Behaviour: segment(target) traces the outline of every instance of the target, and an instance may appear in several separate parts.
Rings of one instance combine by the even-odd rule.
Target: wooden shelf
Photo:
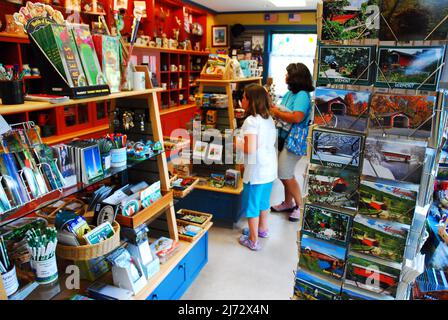
[[[141,291],[136,294],[134,298],[137,300],[145,300],[157,287],[168,275],[174,268],[189,252],[193,247],[209,230],[212,227],[213,223],[209,223],[208,225],[204,227],[204,230],[200,236],[192,242],[183,241],[179,241],[181,246],[175,254],[165,263],[160,265],[160,269],[158,273],[154,277],[150,278],[147,284]]]
[[[42,79],[42,76],[24,76],[23,79],[26,80],[41,79]]]
[[[191,242],[183,241],[179,241],[180,246],[176,252],[165,263],[160,265],[160,269],[157,274],[150,278],[144,288],[137,293],[134,297],[134,300],[146,300],[149,296],[163,281],[196,244],[210,229],[213,225],[213,223],[209,223],[204,229],[198,238]],[[59,281],[61,287],[63,288],[59,294],[52,298],[52,300],[69,300],[73,295],[78,294],[86,295],[87,287],[93,283],[85,279],[81,281],[79,290],[67,289],[65,287],[65,283],[66,277],[62,275]],[[113,285],[112,273],[110,271],[96,281],[99,281],[108,284]]]
[[[116,220],[119,224],[123,226],[128,227],[135,229],[142,224],[150,220],[172,205],[173,199],[173,191],[168,191],[163,193],[163,197],[158,200],[152,204],[148,207],[135,214],[135,215],[130,217],[126,217],[121,215],[117,215]]]
[[[134,45],[134,49],[136,48],[141,49],[145,49],[158,51],[166,53],[172,53],[189,54],[201,56],[207,56],[211,53],[208,51],[198,51],[190,50],[174,49],[164,48],[152,47],[140,45]],[[129,46],[129,44],[126,45]]]
[[[186,105],[182,105],[174,107],[163,109],[160,110],[160,114],[163,115],[164,115],[176,112],[193,108],[197,108],[197,105],[195,104],[188,104]]]
[[[45,138],[42,138],[42,141],[46,144],[50,145],[59,143],[65,141],[91,134],[109,130],[109,124],[107,124],[100,126],[86,129],[69,133],[64,135],[58,135]]]
[[[195,187],[195,189],[207,191],[223,193],[230,194],[238,195],[242,193],[243,189],[243,183],[241,178],[241,181],[237,189],[226,186],[222,187],[224,188],[219,188],[213,187],[209,185],[203,185],[197,184]],[[204,179],[205,178],[199,177],[197,178],[202,179]]]
[[[0,42],[4,42],[19,43],[29,44],[29,40],[28,35],[24,34],[9,33],[5,32],[0,32]]]
[[[250,78],[234,79],[226,80],[222,80],[202,79],[200,78],[195,81],[202,83],[206,83],[221,84],[238,83],[249,82],[260,81],[260,83],[263,78],[261,77],[251,77]]]
[[[163,89],[159,88],[154,89],[147,89],[139,91],[132,91],[116,93],[104,96],[100,96],[82,99],[70,99],[64,102],[54,104],[47,102],[27,101],[23,104],[15,105],[0,105],[0,115],[4,115],[16,113],[28,112],[47,109],[51,109],[60,106],[68,106],[87,103],[92,102],[99,102],[116,99],[138,97],[138,96],[147,95],[154,92],[161,92],[162,90]]]

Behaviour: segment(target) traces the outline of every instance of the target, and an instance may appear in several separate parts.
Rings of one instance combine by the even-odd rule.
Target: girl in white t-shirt
[[[244,144],[240,144],[238,148],[244,151],[245,155],[245,168],[243,178],[244,185],[243,194],[243,212],[248,219],[249,228],[243,230],[243,234],[239,240],[240,244],[245,246],[252,250],[258,250],[261,248],[257,237],[267,238],[268,234],[267,216],[269,212],[270,204],[270,197],[274,180],[277,180],[277,154],[275,145],[277,134],[274,122],[269,112],[271,102],[268,94],[262,86],[253,84],[246,87],[243,95],[242,106],[245,110],[248,116],[244,122],[242,129],[244,136]]]

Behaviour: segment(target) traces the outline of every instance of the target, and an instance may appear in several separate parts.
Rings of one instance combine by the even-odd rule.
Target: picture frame
[[[379,35],[379,29],[375,29],[374,20],[375,19],[381,20],[380,15],[373,19],[372,18],[372,13],[367,11],[369,6],[378,6],[380,1],[381,0],[350,0],[348,6],[342,6],[343,1],[325,0],[323,2],[322,26],[321,39],[324,41],[357,40],[362,39],[378,39]]]
[[[321,205],[329,206],[333,208],[343,208],[349,210],[357,210],[358,206],[359,198],[358,190],[360,181],[358,172],[351,170],[342,170],[317,166],[313,166],[308,170],[307,193],[308,193],[307,200],[311,203]]]
[[[264,35],[253,35],[252,38],[252,44],[251,42],[252,47],[252,51],[256,53],[260,53],[260,54],[264,52]]]
[[[425,160],[427,143],[423,141],[414,140],[396,139],[394,140],[369,137],[366,140],[363,169],[362,175],[366,176],[388,180],[412,183],[413,184],[420,184]]]
[[[306,204],[304,210],[304,220],[302,230],[303,233],[320,239],[344,246],[350,241],[350,230],[353,217],[349,214],[318,206]]]
[[[314,124],[321,126],[338,129],[347,130],[351,130],[361,132],[365,132],[367,128],[369,115],[369,108],[371,97],[371,93],[368,91],[356,91],[325,88],[317,88],[315,92],[314,120]]]
[[[211,27],[212,41],[212,47],[227,47],[229,42],[228,39],[228,26],[226,25],[215,25]]]
[[[122,9],[127,10],[128,8],[128,0],[114,0],[113,4],[114,6],[114,10],[118,10]]]
[[[436,96],[422,95],[413,95],[381,94],[377,93],[372,96],[370,108],[369,132],[369,136],[373,137],[396,136],[410,137],[418,139],[427,139],[431,137],[432,129],[434,125],[435,117]]]
[[[436,91],[445,53],[445,47],[441,46],[422,46],[404,47],[380,46],[378,49],[378,54],[375,79],[375,86],[396,89],[410,89]]]
[[[341,169],[348,169],[359,170],[362,160],[362,152],[364,145],[364,136],[360,134],[354,133],[339,132],[322,129],[314,129],[312,132],[312,140],[311,163],[327,167],[331,167]]]
[[[371,85],[373,81],[374,62],[376,58],[376,46],[364,46],[346,45],[342,46],[321,44],[319,47],[318,70],[318,74],[317,85],[337,84],[358,85]]]

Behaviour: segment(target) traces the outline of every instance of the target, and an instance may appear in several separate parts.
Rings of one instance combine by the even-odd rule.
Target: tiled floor
[[[253,252],[246,248],[239,245],[237,241],[241,233],[241,229],[247,225],[245,219],[241,220],[234,229],[214,227],[209,231],[209,261],[182,299],[188,300],[215,299],[260,300],[268,299],[277,300],[286,300],[291,297],[294,283],[294,277],[293,272],[296,267],[298,259],[297,252],[297,235],[298,223],[288,222],[288,213],[272,213],[269,218],[270,234],[269,239],[261,239],[262,250],[258,252]],[[283,200],[283,188],[280,181],[276,181],[271,199],[271,204],[277,204]],[[296,168],[296,176],[303,187],[303,174],[308,163],[304,160],[299,162]]]

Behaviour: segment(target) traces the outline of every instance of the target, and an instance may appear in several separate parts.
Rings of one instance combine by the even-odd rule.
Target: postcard
[[[341,300],[396,300],[393,297],[386,295],[377,294],[370,291],[366,291],[356,287],[351,286],[345,283],[344,284],[341,293]]]
[[[348,244],[349,238],[349,233],[353,217],[351,215],[320,207],[312,205],[306,204],[304,211],[304,220],[302,230],[302,232],[320,239],[333,242],[340,245],[344,245]]]
[[[398,222],[409,225],[412,224],[417,198],[417,192],[402,187],[397,184],[389,184],[377,182],[362,181],[360,187],[360,195],[359,212],[365,216],[367,216]]]
[[[323,41],[327,40],[340,41],[344,40],[373,39],[378,39],[379,30],[375,26],[375,19],[380,19],[380,16],[375,17],[375,12],[369,10],[369,6],[378,6],[380,1],[378,0],[354,0],[344,1],[324,0],[323,2],[322,33],[321,38]]]
[[[400,278],[401,268],[401,263],[390,263],[383,260],[352,253],[349,256],[347,260],[347,267],[345,283],[349,285],[383,295],[395,297]]]
[[[206,142],[200,141],[196,141],[193,152],[193,159],[201,160],[205,160],[206,158],[208,146],[208,143]]]
[[[359,253],[397,262],[402,264],[407,237],[409,230],[409,226],[395,222],[378,219],[375,219],[358,214],[354,219],[351,242],[351,250]]]
[[[314,124],[331,128],[351,130],[363,132],[367,129],[367,125],[369,113],[369,105],[371,93],[366,91],[351,91],[334,89],[320,88],[316,88],[315,96]]]
[[[12,209],[10,202],[4,189],[2,185],[0,183],[0,214],[4,213]]]
[[[369,136],[383,137],[385,135],[392,135],[426,139],[430,138],[434,120],[436,100],[435,96],[414,95],[416,96],[403,95],[374,94],[372,99],[371,110],[372,111],[369,123]]]
[[[214,144],[210,144],[209,147],[207,158],[208,160],[216,162],[221,162],[222,160],[223,147],[222,145]]]
[[[357,210],[359,198],[358,192],[359,180],[359,173],[349,170],[343,170],[320,167],[310,168],[308,175],[308,202],[327,205],[335,207],[345,208],[351,210]]]
[[[375,59],[375,51],[376,47],[370,46],[343,46],[321,45],[319,47],[318,72],[317,84],[345,84],[368,85],[372,84],[372,70],[373,62]]]
[[[426,151],[426,143],[421,141],[398,139],[393,140],[387,139],[378,139],[369,137],[366,142],[364,156],[363,175],[383,179],[419,184],[421,179]]]
[[[90,147],[83,149],[83,160],[84,184],[90,184],[103,176],[103,170],[102,165],[101,158],[98,146]]]
[[[301,238],[300,251],[299,267],[305,270],[318,274],[339,280],[343,277],[345,265],[346,248],[338,246],[326,241],[319,240],[304,234]]]
[[[310,300],[337,300],[341,290],[341,283],[336,283],[327,279],[324,280],[314,275],[312,275],[302,270],[297,270],[296,275],[296,279],[295,284],[294,293],[299,299]]]
[[[384,17],[380,23],[380,40],[389,41],[407,41],[430,40],[446,40],[448,36],[448,21],[444,20],[447,14],[446,9],[446,0],[401,0],[399,1],[381,1],[380,11]]]
[[[427,46],[427,47],[414,47],[380,47],[378,51],[379,52],[375,86],[408,89],[416,89],[433,91],[437,90],[439,76],[444,57],[444,47]]]
[[[359,169],[362,156],[362,151],[364,139],[364,136],[358,134],[354,134],[323,130],[319,129],[314,129],[312,133],[312,146],[311,163],[328,167]]]

